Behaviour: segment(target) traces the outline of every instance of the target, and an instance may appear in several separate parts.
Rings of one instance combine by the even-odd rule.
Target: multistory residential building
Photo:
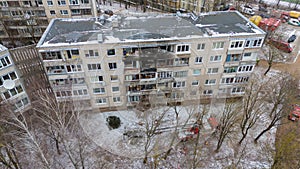
[[[0,104],[5,104],[5,107],[7,111],[11,105],[13,111],[17,111],[26,109],[30,104],[30,100],[26,92],[23,84],[21,80],[21,76],[17,70],[17,67],[12,58],[7,48],[1,45],[0,46],[0,93],[1,95],[0,100],[1,98]]]
[[[243,95],[251,74],[255,66],[257,55],[264,41],[265,33],[237,11],[207,13],[199,15],[188,14],[166,15],[143,17],[131,17],[113,16],[109,18],[99,17],[102,19],[56,19],[52,20],[37,46],[42,58],[45,70],[51,85],[58,100],[77,100],[85,103],[94,109],[103,109],[142,105],[155,101],[162,103],[180,103],[218,98],[239,97]]]
[[[1,43],[5,46],[10,48],[13,47],[23,46],[36,43],[42,35],[45,30],[51,19],[56,18],[69,18],[88,17],[97,16],[97,11],[96,4],[95,0],[60,0],[56,1],[52,0],[2,0],[0,3],[0,37]]]

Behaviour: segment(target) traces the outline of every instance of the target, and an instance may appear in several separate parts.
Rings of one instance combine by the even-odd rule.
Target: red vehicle
[[[281,40],[270,39],[269,42],[269,43],[273,45],[278,49],[285,52],[290,53],[294,50],[293,49],[288,42],[285,42]]]
[[[298,121],[300,118],[300,106],[299,105],[295,105],[292,107],[294,107],[292,111],[288,116],[288,119],[292,121]]]
[[[281,22],[281,20],[274,18],[264,18],[259,22],[258,26],[264,30],[267,31],[273,31],[278,28]]]

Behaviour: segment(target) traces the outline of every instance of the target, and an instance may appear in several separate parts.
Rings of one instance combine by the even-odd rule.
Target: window
[[[125,78],[126,81],[138,80],[139,79],[139,75],[137,74],[133,75],[126,75]]]
[[[201,69],[194,69],[193,71],[193,75],[200,75],[201,73]]]
[[[78,96],[84,95],[88,95],[87,89],[79,89],[77,90],[73,90],[73,95],[75,96],[80,95]]]
[[[22,11],[11,11],[11,15],[14,16],[19,16],[23,15]]]
[[[89,0],[81,0],[81,3],[84,4],[89,4]]]
[[[105,92],[105,88],[93,88],[93,93],[96,94],[104,94]]]
[[[80,15],[81,14],[80,9],[71,9],[71,14],[74,15]]]
[[[0,59],[0,69],[8,66],[11,65],[11,62],[8,56],[6,56]]]
[[[176,99],[180,99],[184,97],[184,93],[182,92],[172,92],[171,94],[171,98]]]
[[[70,1],[70,5],[79,5],[79,4],[78,0],[70,0],[69,3]]]
[[[0,1],[0,7],[8,7],[8,5],[6,1]]]
[[[208,68],[207,70],[207,74],[213,74],[218,73],[218,68]]]
[[[234,94],[243,94],[245,91],[245,87],[236,87],[232,88],[232,89],[231,93]]]
[[[192,86],[198,86],[199,82],[198,80],[194,80],[196,81],[192,81]]]
[[[68,11],[66,10],[60,10],[60,14],[63,15],[68,15]]]
[[[56,14],[55,10],[50,10],[50,15],[55,15]]]
[[[110,56],[115,55],[115,49],[108,49],[107,51],[107,55]]]
[[[107,99],[105,98],[97,98],[96,100],[96,104],[106,104],[107,103]]]
[[[62,59],[62,56],[60,51],[49,51],[45,52],[40,52],[43,59],[44,60],[55,60]]]
[[[244,55],[242,56],[246,57],[250,57],[251,55],[251,53],[244,53]]]
[[[246,48],[255,47],[261,47],[262,46],[263,38],[258,38],[260,39],[250,39],[246,40],[245,46]]]
[[[101,70],[101,65],[99,64],[87,64],[88,68],[88,70]]]
[[[110,78],[111,76],[111,81],[117,81],[118,79],[118,75],[111,75]]]
[[[202,57],[196,57],[195,60],[196,65],[197,64],[202,63]]]
[[[121,101],[121,98],[119,97],[113,97],[113,102],[118,103],[122,102]]]
[[[129,102],[137,102],[141,99],[140,98],[139,96],[129,96]]]
[[[91,82],[94,83],[99,82],[103,82],[103,76],[94,76],[92,77],[91,78]]]
[[[185,81],[177,81],[179,82],[174,82],[173,85],[174,88],[181,88],[185,87]]]
[[[175,58],[174,61],[174,65],[177,66],[187,66],[189,62],[189,58]]]
[[[222,84],[230,84],[234,83],[234,79],[236,79],[232,77],[230,78],[222,78],[221,81]]]
[[[183,52],[189,52],[189,50],[190,52],[189,45],[177,45],[177,51],[178,53]]]
[[[214,62],[221,61],[221,55],[216,55],[218,56],[210,56],[210,62]]]
[[[158,78],[171,78],[173,73],[170,71],[166,71],[162,72],[158,72]]]
[[[2,79],[5,80],[13,80],[17,79],[17,76],[15,72],[10,72],[12,73],[9,73],[5,75],[2,76]],[[1,83],[0,85],[2,85],[2,80]],[[0,79],[1,81],[1,77]]]
[[[66,1],[64,0],[58,0],[58,5],[62,6],[66,5]]]
[[[230,45],[230,48],[242,48],[243,47],[244,41],[232,41]]]
[[[85,50],[84,52],[86,57],[98,57],[99,55],[99,54],[98,50]]]
[[[53,6],[53,4],[52,0],[48,0],[47,2],[48,6]]]
[[[82,16],[83,15],[91,15],[92,14],[91,9],[81,9]]]
[[[238,69],[237,73],[238,72],[251,72],[252,71],[254,66],[252,65],[242,65],[244,66],[239,66]]]
[[[43,6],[43,4],[42,0],[35,0],[36,4],[39,6]]]
[[[234,82],[237,83],[244,83],[249,81],[249,77],[245,76],[247,77],[236,77]]]
[[[213,42],[213,49],[223,49],[224,47],[224,42]]]
[[[20,100],[15,103],[15,107],[16,109],[15,110],[24,108],[29,102],[28,98],[26,97]]]
[[[125,68],[138,68],[138,61],[134,60],[125,60],[124,62]]]
[[[205,43],[202,43],[197,45],[197,50],[204,50],[205,48]]]
[[[50,66],[46,67],[47,73],[50,74],[62,74],[66,73],[65,67],[62,65],[58,66]]]
[[[226,58],[226,62],[229,62],[240,61],[241,58],[241,54],[228,54]]]
[[[237,72],[237,68],[239,68],[237,66],[234,66],[230,67],[224,67],[224,73],[232,73]]]
[[[213,94],[213,90],[204,90],[203,93],[205,95],[212,95]]]
[[[205,85],[215,85],[216,83],[216,79],[208,79],[205,81]]]
[[[112,92],[119,92],[119,87],[112,87]]]
[[[187,77],[188,71],[177,71],[179,72],[174,72],[174,77],[178,77],[176,78],[183,77]]]
[[[82,66],[80,65],[67,65],[66,68],[67,68],[67,72],[71,73],[74,72],[78,72],[82,71]]]
[[[111,70],[117,69],[117,63],[113,62],[115,63],[108,63],[110,71]]]
[[[14,96],[23,92],[23,89],[21,85],[17,86],[12,89],[8,90],[7,91],[3,93],[5,99],[8,99]]]
[[[31,6],[31,2],[29,1],[23,1],[23,5],[28,7]],[[0,4],[0,6],[1,6],[1,5]]]

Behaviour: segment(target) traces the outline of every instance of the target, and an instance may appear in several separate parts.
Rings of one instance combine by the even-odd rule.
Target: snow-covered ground
[[[265,126],[269,116],[262,116],[258,122],[258,125],[251,131],[242,145],[237,146],[237,140],[241,137],[238,131],[232,138],[226,139],[222,147],[218,153],[214,152],[217,142],[217,138],[212,134],[214,130],[210,126],[207,119],[211,116],[218,117],[218,114],[223,111],[224,103],[214,103],[210,105],[208,114],[205,115],[204,120],[204,129],[200,131],[201,154],[201,160],[205,161],[205,166],[201,166],[200,168],[214,169],[221,168],[238,163],[239,167],[252,169],[253,168],[269,168],[272,163],[272,157],[270,152],[270,148],[274,148],[276,129],[273,129],[263,136],[256,145],[253,140]],[[145,131],[145,118],[140,118],[139,111],[127,110],[129,111],[116,111],[90,114],[82,116],[80,122],[85,132],[95,143],[113,154],[142,161],[144,153],[145,137],[131,139],[123,135],[126,130],[135,129],[140,129],[141,131]],[[151,142],[154,149],[150,154],[151,155],[166,151],[174,134],[174,130],[165,130],[165,131],[154,136]],[[174,116],[174,109],[168,107],[164,107],[153,111],[163,112],[167,112],[166,118],[168,117],[160,127],[174,126],[176,124]],[[193,110],[195,114],[195,109],[193,108],[181,106],[182,107],[178,107],[179,113],[179,124],[184,124],[188,118],[195,117],[190,114]],[[118,116],[121,120],[121,126],[116,129],[109,129],[106,120],[107,116]],[[181,153],[185,143],[181,143],[177,136],[176,138],[176,147],[173,154],[174,161],[178,160],[178,154],[180,154],[180,158],[185,158],[188,156]],[[189,168],[183,164],[177,164],[183,168]],[[192,119],[188,122],[194,122]],[[191,151],[187,153],[193,153]]]

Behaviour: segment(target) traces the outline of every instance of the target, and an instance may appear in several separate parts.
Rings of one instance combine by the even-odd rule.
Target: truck
[[[284,23],[287,22],[291,19],[295,19],[299,20],[300,18],[299,19],[300,15],[300,12],[294,11],[284,11],[283,13],[282,11],[280,18]]]
[[[272,18],[262,18],[261,16],[255,15],[251,17],[250,20],[252,22],[259,27],[265,31],[273,31],[277,29],[280,25],[281,24],[281,20],[280,19]]]

